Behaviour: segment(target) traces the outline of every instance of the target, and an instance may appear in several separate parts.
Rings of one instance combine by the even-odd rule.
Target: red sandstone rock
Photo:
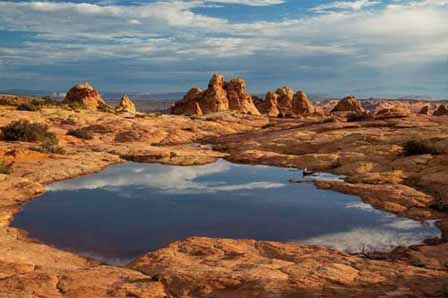
[[[448,115],[448,107],[446,105],[442,104],[441,104],[433,114],[435,116],[439,116]]]
[[[119,105],[116,110],[120,112],[126,112],[134,114],[137,112],[136,109],[135,105],[130,98],[126,95],[124,95],[121,100]]]
[[[353,96],[348,96],[339,101],[336,106],[335,106],[331,112],[363,112],[365,111],[361,104],[359,100],[355,99],[357,98]]]
[[[87,82],[78,84],[71,88],[66,95],[63,102],[69,104],[75,104],[80,105],[88,109],[92,109],[92,110],[96,109],[100,106],[106,104],[104,100],[103,100],[98,92]]]
[[[210,81],[207,89],[204,92],[197,88],[194,88],[189,91],[181,101],[176,102],[172,109],[172,114],[199,115],[217,112],[229,111],[230,110],[245,114],[260,115],[260,114],[252,99],[252,96],[246,92],[244,79],[234,79],[226,83],[223,76],[219,74],[214,74]]]
[[[293,96],[292,109],[293,113],[298,114],[296,115],[309,114],[313,113],[316,111],[313,105],[306,95],[303,91],[299,91]]]

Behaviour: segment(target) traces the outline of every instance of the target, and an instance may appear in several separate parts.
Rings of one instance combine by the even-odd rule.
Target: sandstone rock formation
[[[279,88],[275,91],[278,96],[277,103],[277,107],[282,117],[289,116],[292,114],[292,104],[294,93],[294,91],[290,88],[286,86]]]
[[[229,105],[229,109],[234,111],[238,111],[242,113],[256,115],[260,115],[260,113],[256,107],[252,99],[252,96],[246,92],[245,87],[245,81],[239,78],[233,79],[228,82],[226,82],[224,87],[227,92],[227,94]]]
[[[101,97],[99,93],[87,82],[83,82],[85,83],[78,84],[71,88],[66,95],[63,101],[63,103],[79,105],[85,108],[94,110],[98,108],[98,107],[102,105],[106,105],[105,101]]]
[[[254,103],[250,94],[246,92],[244,79],[234,79],[226,83],[223,76],[219,74],[214,74],[210,81],[207,89],[203,91],[198,88],[191,88],[182,100],[175,103],[171,110],[173,114],[195,115],[199,115],[217,112],[230,111],[236,111],[243,114],[260,115],[260,114]]]
[[[428,105],[424,105],[426,106],[423,106],[419,112],[419,114],[421,114],[428,115],[430,112],[430,106]]]
[[[442,104],[441,104],[433,114],[435,116],[439,116],[448,115],[448,107],[446,105]]]
[[[309,114],[313,113],[317,110],[315,108],[311,102],[303,91],[299,91],[293,96],[292,109],[293,113],[298,114],[296,115]]]
[[[130,98],[126,95],[124,95],[121,99],[121,100],[118,107],[115,109],[119,112],[125,112],[133,114],[137,113],[135,105]]]
[[[410,115],[410,111],[404,107],[400,107],[396,106],[398,107],[386,108],[381,110],[376,113],[375,116],[376,119],[382,119],[401,118],[407,117]]]
[[[365,110],[362,106],[359,100],[355,99],[357,98],[353,96],[348,96],[339,101],[336,106],[335,106],[331,112],[364,112]]]

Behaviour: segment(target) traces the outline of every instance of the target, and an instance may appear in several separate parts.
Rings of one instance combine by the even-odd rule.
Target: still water
[[[312,183],[290,184],[287,180],[301,178],[301,171],[275,167],[239,165],[220,160],[210,165],[184,167],[155,164],[130,163],[111,166],[102,172],[49,185],[47,192],[35,200],[30,201],[14,219],[13,225],[27,231],[30,237],[51,245],[113,264],[122,264],[146,252],[160,248],[173,241],[192,236],[199,236],[316,243],[352,252],[364,249],[386,251],[398,245],[416,244],[429,237],[439,236],[439,232],[432,222],[418,222],[376,210],[365,204],[357,197],[326,190],[318,190]],[[316,179],[340,179],[330,174],[322,174]]]

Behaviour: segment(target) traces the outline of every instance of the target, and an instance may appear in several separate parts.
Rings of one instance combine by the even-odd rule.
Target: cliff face
[[[235,111],[243,114],[260,115],[260,113],[253,102],[252,97],[245,89],[246,85],[244,80],[240,79],[233,79],[227,82],[225,81],[223,76],[219,74],[214,74],[211,78],[207,89],[203,91],[198,88],[191,88],[181,101],[176,102],[172,109],[172,114],[185,115],[201,115],[211,113],[227,111]]]
[[[79,105],[87,109],[96,110],[99,106],[107,104],[103,100],[98,92],[87,82],[78,84],[71,88],[66,95],[63,102],[69,104],[74,104]]]

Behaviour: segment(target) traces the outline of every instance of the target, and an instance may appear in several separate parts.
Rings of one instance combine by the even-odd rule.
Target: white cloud
[[[286,1],[282,0],[207,0],[203,2],[207,2],[215,3],[230,4],[236,4],[252,6],[270,6],[284,3]]]
[[[369,7],[374,6],[382,2],[378,1],[368,0],[358,0],[356,1],[337,1],[319,5],[310,10],[316,12],[321,13],[326,12],[330,10],[352,10],[356,11]]]

